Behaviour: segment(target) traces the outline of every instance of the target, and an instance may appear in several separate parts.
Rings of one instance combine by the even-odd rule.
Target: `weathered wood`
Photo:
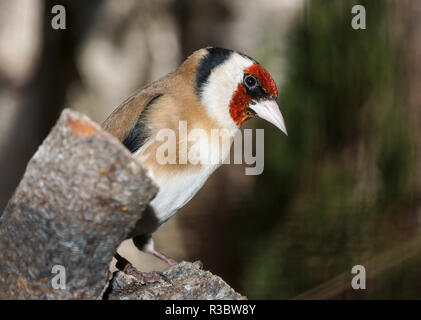
[[[0,218],[0,299],[99,299],[108,284],[109,276],[108,268],[113,255],[121,241],[125,239],[141,216],[145,207],[155,194],[157,189],[148,178],[141,166],[118,141],[85,116],[66,109],[55,126],[28,164],[24,176]],[[64,266],[66,273],[66,288],[62,290],[52,288],[52,280],[56,274],[51,273],[54,265]]]
[[[107,299],[114,300],[243,300],[245,297],[236,292],[219,277],[207,271],[200,269],[193,264],[188,262],[183,262],[170,268],[163,273],[168,278],[169,282],[142,285],[132,277],[120,272],[116,272],[111,282],[110,289],[105,296]]]

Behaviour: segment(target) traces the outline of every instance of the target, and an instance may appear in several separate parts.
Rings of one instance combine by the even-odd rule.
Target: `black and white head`
[[[196,77],[196,91],[202,103],[212,115],[216,119],[227,128],[238,127],[245,121],[256,116],[266,120],[273,124],[286,134],[287,132],[283,117],[276,102],[278,95],[276,84],[270,74],[255,60],[246,55],[233,50],[215,47],[207,47],[204,55],[199,64]]]

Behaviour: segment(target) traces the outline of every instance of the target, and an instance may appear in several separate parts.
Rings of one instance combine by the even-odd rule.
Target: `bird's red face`
[[[208,47],[197,69],[196,82],[196,91],[200,100],[207,110],[209,114],[215,118],[218,122],[227,128],[239,127],[243,122],[253,117],[259,117],[272,123],[286,134],[287,133],[283,117],[276,102],[278,95],[277,87],[269,72],[251,57],[235,51],[227,49],[215,47]]]
[[[238,83],[236,91],[233,94],[229,107],[229,111],[232,118],[237,125],[241,124],[245,121],[256,116],[260,117],[270,122],[287,134],[283,118],[279,110],[279,108],[275,100],[278,98],[278,93],[276,85],[273,79],[267,70],[257,63],[253,63],[252,65],[244,69],[243,72],[244,76],[242,82]]]

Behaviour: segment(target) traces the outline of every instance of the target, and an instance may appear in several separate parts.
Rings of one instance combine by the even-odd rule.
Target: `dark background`
[[[157,248],[177,259],[191,260],[202,259],[206,269],[218,274],[237,290],[251,298],[263,299],[318,298],[391,298],[421,298],[421,167],[420,163],[421,79],[421,1],[346,1],[234,0],[82,1],[0,0],[0,207],[4,208],[23,174],[27,162],[48,133],[63,108],[69,107],[84,113],[101,123],[115,107],[137,88],[170,72],[195,50],[210,45],[227,47],[241,51],[255,58],[268,69],[277,81],[280,92],[279,102],[286,121],[289,137],[262,121],[250,121],[248,127],[265,128],[265,170],[261,176],[245,176],[243,165],[225,165],[216,172],[197,196],[156,234]],[[143,270],[162,269],[166,266],[155,259],[135,252],[130,241],[126,241],[119,250],[134,260],[137,267]],[[351,286],[353,265],[364,265],[367,273],[367,290],[353,290]],[[63,4],[67,11],[66,30],[53,30],[51,8],[56,4]],[[354,4],[364,4],[367,13],[365,30],[353,30],[351,9]]]

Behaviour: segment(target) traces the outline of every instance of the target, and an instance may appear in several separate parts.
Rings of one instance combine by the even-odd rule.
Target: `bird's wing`
[[[143,121],[144,116],[150,106],[163,95],[160,91],[160,85],[157,83],[152,83],[146,87],[142,88],[127,99],[114,110],[107,119],[103,122],[102,127],[117,138],[132,152],[134,152],[142,146],[147,138],[147,129]]]

